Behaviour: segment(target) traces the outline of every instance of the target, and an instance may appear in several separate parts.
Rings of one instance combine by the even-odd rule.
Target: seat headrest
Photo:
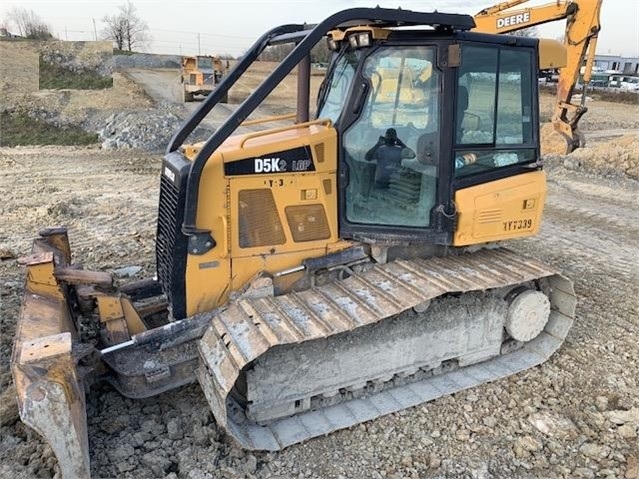
[[[459,86],[458,89],[458,100],[457,98],[458,104],[458,111],[463,112],[468,108],[469,102],[468,91],[466,87],[464,86]]]

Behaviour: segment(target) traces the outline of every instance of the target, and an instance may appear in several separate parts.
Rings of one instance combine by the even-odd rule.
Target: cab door
[[[433,240],[434,234],[441,233],[440,226],[433,223],[433,211],[438,203],[440,167],[449,151],[442,147],[442,92],[443,73],[437,66],[437,47],[433,45],[394,46],[390,44],[381,46],[362,59],[359,74],[353,86],[351,107],[346,109],[340,125],[341,141],[341,233],[345,236],[392,237],[396,239]]]

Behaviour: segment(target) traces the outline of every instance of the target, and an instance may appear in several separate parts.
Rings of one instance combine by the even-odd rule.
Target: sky
[[[139,15],[148,25],[151,41],[141,50],[156,53],[185,54],[223,54],[240,55],[265,31],[275,26],[290,23],[317,23],[333,13],[346,8],[380,6],[390,8],[400,7],[411,10],[474,14],[486,7],[496,4],[500,0],[390,0],[341,0],[237,0],[233,1],[203,0],[132,0]],[[22,7],[32,10],[49,24],[55,36],[64,40],[94,40],[96,35],[100,39],[104,16],[116,13],[117,7],[126,0],[102,1],[26,0],[19,1],[1,0],[0,5],[0,20],[4,21],[13,7]],[[639,57],[639,2],[635,0],[604,0],[601,15],[601,30],[596,53]],[[540,36],[551,38],[561,37],[566,23],[562,21],[540,26]],[[531,0],[518,8],[548,3],[554,0]]]

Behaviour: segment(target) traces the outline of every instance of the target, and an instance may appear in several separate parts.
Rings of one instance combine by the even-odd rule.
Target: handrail
[[[240,126],[249,126],[266,123],[273,121],[278,121],[296,118],[297,113],[289,113],[291,114],[277,115],[269,116],[264,118],[260,118],[252,120],[246,120],[242,122]]]
[[[329,128],[332,124],[332,121],[329,119],[317,119],[310,121],[271,129],[250,133],[243,137],[242,141],[240,143],[240,148],[244,148],[244,144],[248,141],[255,138],[268,135],[290,130],[295,129],[304,128],[312,125],[321,124]]]

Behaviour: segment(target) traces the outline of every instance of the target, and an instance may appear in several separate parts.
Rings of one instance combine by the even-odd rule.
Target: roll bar
[[[297,43],[295,47],[279,65],[262,83],[226,120],[205,143],[192,163],[187,183],[184,220],[182,227],[182,233],[189,237],[189,253],[201,255],[216,245],[208,230],[198,228],[196,224],[199,185],[203,169],[212,153],[222,144],[301,61],[303,67],[310,71],[310,63],[307,59],[312,48],[331,30],[359,25],[374,25],[380,27],[421,26],[432,26],[439,30],[450,31],[456,30],[467,31],[476,26],[473,17],[468,15],[437,13],[425,13],[399,9],[377,8],[354,8],[335,13],[310,29],[308,25],[290,24],[274,28],[261,36],[229,74],[186,121],[172,138],[167,148],[167,155],[180,154],[176,151],[214,107],[268,46],[283,43]],[[298,122],[308,118],[308,99],[305,104],[306,110],[305,117],[298,102]]]

